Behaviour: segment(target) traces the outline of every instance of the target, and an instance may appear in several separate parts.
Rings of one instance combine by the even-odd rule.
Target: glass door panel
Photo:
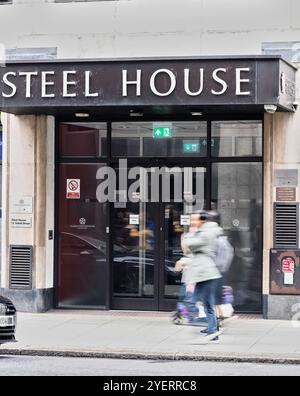
[[[59,194],[58,257],[58,306],[77,307],[102,307],[106,305],[107,280],[108,275],[106,262],[107,252],[106,243],[107,205],[99,203],[96,198],[97,181],[96,174],[101,165],[83,164],[60,164],[59,169]],[[75,184],[79,185],[73,193],[72,189]]]
[[[171,194],[169,203],[164,203],[164,209],[162,214],[164,226],[163,241],[164,252],[163,256],[164,266],[163,276],[161,282],[163,285],[163,293],[161,305],[164,306],[164,299],[178,299],[179,286],[181,282],[181,275],[174,271],[176,262],[182,257],[181,238],[184,232],[188,232],[190,219],[191,214],[197,210],[203,209],[206,203],[205,198],[205,192],[206,168],[201,167],[193,168],[188,168],[182,169],[182,185],[183,185],[181,202],[175,202],[175,195]]]
[[[124,208],[118,208],[118,203],[113,211],[113,226],[114,230],[113,255],[113,295],[117,297],[154,298],[154,279],[155,257],[155,231],[153,207],[149,204],[140,202],[141,203],[126,203]]]

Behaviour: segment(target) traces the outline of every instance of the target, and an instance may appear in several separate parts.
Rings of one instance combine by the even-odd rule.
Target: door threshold
[[[164,311],[152,311],[146,310],[148,311],[136,310],[104,310],[77,308],[79,309],[69,308],[53,308],[45,313],[66,314],[82,314],[94,316],[126,316],[139,317],[137,316],[144,317],[160,317],[164,318],[166,317],[170,317],[171,311],[168,312]]]

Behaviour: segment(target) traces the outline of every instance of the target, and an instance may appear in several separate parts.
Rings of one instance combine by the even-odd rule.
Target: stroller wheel
[[[184,321],[180,318],[174,318],[173,320],[173,324],[176,325],[181,325],[183,322]]]
[[[172,316],[172,320],[173,324],[178,325],[182,324],[183,320],[179,312],[175,312]]]

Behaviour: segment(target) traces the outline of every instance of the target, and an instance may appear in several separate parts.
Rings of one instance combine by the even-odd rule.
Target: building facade
[[[221,216],[221,223],[235,250],[235,257],[225,282],[234,289],[235,309],[242,312],[262,312],[266,318],[292,319],[300,304],[299,217],[299,112],[297,108],[298,60],[300,44],[299,4],[292,0],[282,4],[273,1],[251,2],[246,14],[242,2],[200,1],[132,1],[49,2],[24,0],[0,5],[0,30],[2,43],[3,65],[0,69],[0,102],[3,131],[2,250],[1,293],[11,297],[21,310],[40,312],[56,307],[99,309],[172,310],[176,301],[180,279],[174,271],[175,263],[181,255],[180,236],[188,227],[190,212],[204,207],[217,210]],[[161,174],[155,179],[155,172],[167,168],[172,175],[168,178]],[[138,166],[140,174],[136,178],[129,176]],[[17,33],[13,21],[21,21]],[[104,202],[102,192],[109,196],[109,202]],[[168,184],[170,195],[164,196]],[[116,177],[109,178],[110,169]],[[109,179],[105,190],[102,183]]]

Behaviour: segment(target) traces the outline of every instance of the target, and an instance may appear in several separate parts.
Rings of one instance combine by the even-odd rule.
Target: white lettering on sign
[[[241,73],[250,72],[250,68],[237,68],[236,71],[236,95],[242,96],[242,95],[246,96],[250,95],[250,91],[242,91],[241,86],[242,83],[249,83],[250,81],[250,79],[242,79],[241,77]]]
[[[205,68],[198,68],[195,72],[198,76],[191,75],[192,68],[183,68],[182,72],[166,68],[161,68],[154,71],[148,76],[148,86],[150,90],[155,96],[162,97],[166,97],[172,94],[178,87],[182,87],[185,94],[191,97],[195,97],[209,93],[215,96],[220,96],[225,94],[228,90],[232,77],[232,71],[234,72],[233,81],[235,84],[235,96],[248,96],[252,94],[248,87],[251,81],[248,74],[252,71],[250,67],[241,67],[233,69],[224,67],[220,67],[209,71]],[[97,81],[93,81],[92,77],[94,72],[90,70],[69,70],[55,71],[50,69],[43,71],[11,71],[4,73],[1,81],[2,97],[9,99],[14,97],[20,90],[25,98],[32,98],[34,87],[41,86],[40,98],[52,98],[60,96],[62,98],[70,98],[83,96],[87,98],[94,98],[100,96],[101,86],[97,86]],[[139,98],[142,94],[142,86],[143,72],[141,68],[134,71],[130,71],[131,75],[127,69],[123,69],[120,76],[122,79],[121,93],[123,97],[129,96],[129,87],[133,87],[133,95]],[[17,77],[22,77],[21,82],[24,86],[21,85]],[[79,87],[82,85],[84,88],[79,93]],[[218,88],[209,86],[213,83]],[[35,92],[34,98],[38,99]],[[178,81],[181,77],[184,81]],[[59,82],[60,86],[56,87]]]
[[[12,76],[16,77],[16,73],[14,72],[8,72],[4,74],[3,79],[3,83],[7,86],[11,88],[11,93],[8,94],[4,92],[2,92],[2,96],[6,98],[10,98],[14,96],[16,94],[17,90],[17,88],[15,84],[8,80],[8,76]]]
[[[53,93],[47,93],[47,86],[54,86],[54,81],[47,81],[47,76],[52,75],[53,77],[54,73],[53,71],[44,71],[42,72],[41,85],[41,94],[42,98],[50,98],[55,97],[55,94]]]
[[[213,79],[222,86],[222,89],[219,91],[211,90],[212,94],[215,95],[221,95],[225,93],[228,88],[228,86],[226,82],[217,75],[221,72],[226,73],[226,69],[224,68],[220,68],[215,70],[214,69],[213,75]]]
[[[19,76],[25,76],[26,80],[26,98],[30,98],[31,96],[31,77],[33,76],[37,76],[38,74],[38,72],[21,72],[20,71]]]
[[[91,71],[85,71],[85,96],[88,97],[98,97],[98,92],[91,93],[90,91],[90,87]]]
[[[127,76],[128,73],[127,70],[123,70],[122,73],[123,78],[122,89],[122,95],[126,97],[128,94],[128,93],[127,89],[128,85],[136,85],[136,96],[141,96],[141,70],[139,69],[138,68],[137,73],[136,80],[128,81]]]
[[[152,75],[150,79],[150,88],[153,93],[158,96],[163,97],[168,96],[175,90],[176,86],[176,78],[173,72],[167,69],[160,69],[155,72]],[[169,90],[163,93],[158,91],[157,87],[156,86],[156,79],[159,74],[163,74],[162,73],[166,74],[169,76],[170,80],[170,86]]]
[[[197,96],[201,94],[203,90],[204,83],[204,69],[202,68],[199,69],[200,76],[200,80],[199,84],[200,86],[198,90],[199,91],[192,92],[190,89],[190,69],[184,69],[184,89],[186,93],[190,96]]]
[[[69,79],[69,75],[75,75],[76,73],[76,71],[63,71],[63,97],[76,97],[76,93],[75,92],[71,93],[68,91],[69,87],[70,86],[74,86],[76,85],[76,81],[70,81]]]

